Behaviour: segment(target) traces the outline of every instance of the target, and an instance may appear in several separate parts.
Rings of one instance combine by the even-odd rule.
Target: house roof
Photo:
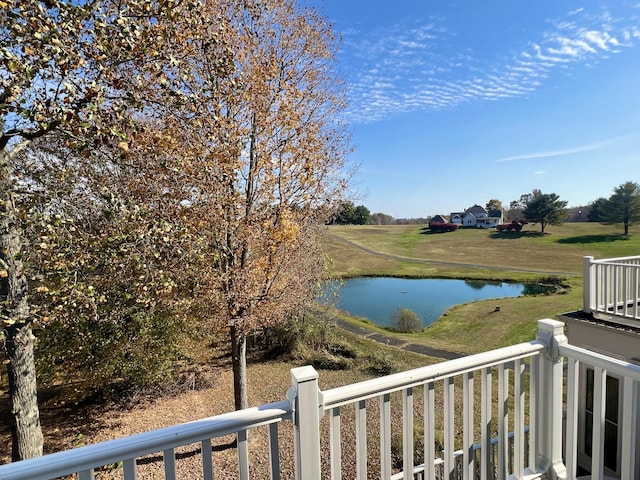
[[[437,214],[430,219],[430,223],[433,222],[445,222],[443,223],[449,222],[449,218],[447,216],[443,215]]]
[[[496,209],[491,209],[490,211],[489,209],[488,216],[491,217],[500,218],[502,217],[502,213],[500,210]]]
[[[476,204],[466,210],[466,213],[470,213],[475,215],[480,214],[487,214],[487,210],[483,207],[479,205]]]

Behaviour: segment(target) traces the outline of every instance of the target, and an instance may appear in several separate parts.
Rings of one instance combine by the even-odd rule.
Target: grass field
[[[561,226],[549,226],[544,236],[539,233],[539,225],[526,225],[522,232],[499,233],[494,230],[464,229],[448,233],[432,234],[422,226],[330,226],[326,240],[327,251],[333,262],[333,274],[338,277],[369,276],[392,276],[484,279],[488,280],[537,281],[550,277],[560,278],[566,288],[556,295],[499,299],[500,311],[495,312],[496,300],[479,301],[456,306],[421,333],[406,335],[395,334],[414,343],[424,343],[434,347],[466,353],[473,353],[532,339],[537,329],[536,320],[544,318],[554,318],[557,314],[582,308],[582,258],[589,255],[598,258],[640,255],[640,227],[632,227],[630,236],[624,237],[621,227],[587,223],[567,223]],[[369,328],[378,328],[369,324]]]

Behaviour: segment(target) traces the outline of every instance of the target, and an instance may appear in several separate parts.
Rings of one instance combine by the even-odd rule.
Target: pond
[[[446,310],[455,305],[475,301],[495,298],[496,299],[546,293],[551,288],[537,284],[524,284],[470,280],[432,279],[412,279],[378,277],[374,278],[355,278],[346,280],[343,286],[339,288],[336,306],[354,316],[364,317],[381,326],[392,326],[392,314],[399,308],[408,308],[419,315],[425,327],[437,320]]]

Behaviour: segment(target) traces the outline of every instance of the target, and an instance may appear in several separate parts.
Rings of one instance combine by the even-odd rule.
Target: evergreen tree
[[[560,200],[558,195],[554,193],[548,194],[533,195],[528,201],[523,213],[528,221],[534,223],[540,223],[541,227],[541,232],[544,233],[546,225],[558,225],[563,223],[566,218],[566,209],[567,201]]]

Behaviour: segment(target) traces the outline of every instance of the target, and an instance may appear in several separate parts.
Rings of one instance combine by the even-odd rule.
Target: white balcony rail
[[[586,256],[583,261],[583,279],[584,287],[583,310],[588,313],[592,313],[595,317],[606,319],[611,318],[640,320],[640,256],[615,258],[596,260],[590,256]]]
[[[202,478],[206,480],[214,480],[211,439],[235,433],[237,441],[238,464],[239,478],[249,480],[249,464],[247,434],[248,430],[264,425],[269,425],[271,479],[279,479],[279,460],[277,444],[278,422],[291,418],[290,401],[279,402],[208,418],[105,442],[51,454],[37,458],[0,466],[0,480],[22,479],[27,480],[51,479],[77,473],[79,480],[94,480],[94,469],[112,464],[122,464],[122,479],[133,480],[137,478],[137,468],[136,459],[148,454],[162,452],[164,467],[164,478],[168,480],[176,480],[176,458],[175,451],[178,447],[194,443],[201,443]]]
[[[535,377],[539,371],[539,355],[546,345],[538,340],[371,380],[326,391],[322,394],[324,408],[330,419],[331,479],[348,478],[365,479],[374,474],[378,478],[398,478],[413,479],[415,475],[431,480],[436,479],[436,466],[443,465],[444,478],[475,478],[478,470],[482,479],[505,478],[511,473],[520,478],[535,471],[536,457],[525,458],[525,417],[534,402],[525,403],[525,384],[530,386],[529,399],[537,396],[537,381],[529,381],[530,371]],[[348,408],[354,408],[355,426],[355,451],[343,454],[341,440],[341,412]],[[392,476],[392,427],[400,431],[402,453],[401,474]],[[422,458],[431,459],[431,463],[416,465],[414,440],[416,417],[422,425]],[[398,394],[402,406],[401,425],[392,425],[392,394]],[[379,424],[370,425],[367,410],[372,403],[379,412]],[[354,458],[355,470],[342,471],[342,458]],[[508,435],[511,425],[513,429],[513,462],[508,456]],[[474,418],[476,391],[480,394],[481,419]],[[379,448],[372,452],[367,449],[372,430]],[[436,431],[436,403],[443,405],[439,414],[443,425]],[[492,458],[492,438],[497,433],[497,464]],[[436,459],[436,439],[441,439],[443,450],[442,459]],[[369,464],[371,460],[379,464],[379,471],[369,472]],[[456,449],[462,450],[462,463],[456,461]],[[497,396],[492,391],[496,386],[492,380],[497,373]],[[476,377],[480,382],[480,389],[473,388]],[[419,413],[416,405],[419,394],[421,405]],[[513,382],[508,381],[512,370]],[[461,387],[462,395],[455,394]],[[462,430],[462,439],[456,434]],[[514,421],[508,422],[511,414]]]
[[[593,448],[591,466],[591,480],[600,480],[604,478],[604,455],[606,412],[607,407],[606,380],[608,373],[622,379],[621,435],[618,440],[621,446],[620,478],[624,480],[638,478],[636,472],[639,453],[636,443],[638,431],[638,387],[640,383],[640,367],[635,365],[568,344],[559,344],[559,353],[567,358],[566,404],[567,408],[566,439],[566,478],[576,478],[577,473],[576,466],[577,461],[578,433],[577,429],[579,409],[578,395],[580,391],[578,383],[580,365],[594,370],[593,400],[593,419],[591,444]]]
[[[295,477],[301,480],[318,480],[322,478],[447,479],[573,479],[577,477],[576,464],[579,366],[584,365],[595,370],[592,479],[603,479],[603,453],[606,400],[604,384],[607,374],[614,374],[624,382],[622,442],[622,479],[632,479],[636,468],[637,402],[640,368],[611,358],[569,345],[563,333],[564,323],[540,319],[537,339],[533,341],[324,391],[318,389],[318,374],[311,366],[292,369],[292,384],[284,401],[10,464],[0,466],[0,479],[48,479],[77,473],[79,479],[94,479],[94,470],[104,465],[121,464],[120,475],[126,480],[137,478],[137,458],[160,451],[164,458],[164,479],[176,479],[177,447],[199,442],[202,450],[202,479],[214,478],[211,438],[236,434],[239,478],[281,478],[280,456],[290,455],[278,441],[278,425],[283,421],[293,421]],[[268,428],[271,459],[267,472],[250,471],[248,431],[257,427]],[[566,407],[566,442],[563,433],[563,414]],[[565,384],[564,358],[568,364]],[[566,447],[566,467],[563,451]]]

